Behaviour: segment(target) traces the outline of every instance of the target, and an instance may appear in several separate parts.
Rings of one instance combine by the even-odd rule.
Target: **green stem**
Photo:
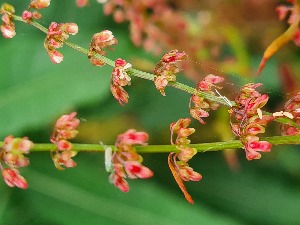
[[[168,86],[171,86],[182,91],[186,92],[190,94],[194,94],[196,93],[201,97],[208,99],[208,100],[217,102],[220,104],[224,105],[229,106],[228,102],[224,100],[224,98],[205,93],[206,92],[197,91],[196,89],[186,85],[179,82],[169,82]],[[145,79],[153,81],[156,76],[156,75],[135,69],[132,68],[127,70],[128,74],[134,76]],[[21,19],[23,18],[15,15],[14,14],[14,19],[31,25],[43,32],[46,33],[48,32],[48,29],[43,26],[35,21],[28,21]],[[87,55],[88,55],[89,51],[88,50],[77,45],[67,41],[63,41],[66,45],[74,49],[75,50]],[[95,53],[94,57],[102,61],[110,66],[114,67],[114,61],[104,56]],[[234,107],[235,103],[234,101],[230,101],[232,106]]]
[[[219,151],[229,149],[239,149],[243,147],[242,143],[238,140],[230,140],[232,141],[222,142],[205,143],[197,144],[191,144],[190,146],[197,149],[198,152],[215,151]],[[135,146],[136,150],[140,153],[163,153],[176,152],[179,150],[173,145],[149,145],[145,146]],[[277,136],[261,138],[260,140],[268,141],[273,145],[281,145],[300,144],[300,135],[296,135],[294,136]],[[78,144],[74,143],[73,148],[74,150],[80,152],[104,152],[104,146],[97,144]],[[36,143],[30,151],[33,152],[42,152],[54,150],[56,149],[56,145],[47,143]],[[3,145],[3,142],[0,142],[0,149]],[[111,144],[107,146],[113,147]]]

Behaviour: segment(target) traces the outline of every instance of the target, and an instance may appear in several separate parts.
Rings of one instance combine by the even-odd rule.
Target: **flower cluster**
[[[104,56],[106,55],[106,50],[105,52],[104,48],[107,48],[111,50],[110,46],[115,45],[119,42],[117,40],[114,36],[111,31],[107,30],[105,30],[98,33],[94,34],[90,44],[89,49],[88,57],[91,63],[96,66],[102,66],[106,64],[102,61],[94,57],[95,54],[98,54]]]
[[[203,80],[198,83],[196,88],[197,92],[193,95],[191,96],[189,106],[189,111],[192,117],[198,120],[200,123],[205,124],[205,123],[202,118],[210,116],[208,112],[210,109],[215,110],[219,107],[219,104],[215,102],[207,100],[206,101],[204,97],[200,97],[198,92],[200,91],[211,95],[215,95],[215,93],[210,89],[214,88],[212,87],[220,89],[221,87],[214,85],[221,82],[225,79],[221,77],[211,74],[206,76]]]
[[[184,194],[186,199],[191,203],[194,203],[191,197],[186,190],[183,181],[199,181],[202,179],[202,175],[192,169],[187,162],[197,153],[197,150],[188,146],[190,143],[190,141],[187,137],[195,132],[195,128],[188,128],[191,122],[190,118],[185,119],[180,119],[176,122],[175,122],[170,125],[171,135],[171,144],[176,146],[179,151],[179,153],[170,152],[168,159],[168,163],[171,171],[177,183]],[[174,134],[178,134],[174,142]]]
[[[52,62],[55,63],[61,63],[63,60],[63,55],[58,51],[55,49],[62,47],[65,40],[69,39],[69,35],[74,35],[78,33],[78,26],[74,23],[65,23],[57,24],[56,22],[52,22],[49,27],[48,30],[47,36],[44,42],[44,46],[48,53]]]
[[[287,23],[291,25],[292,24],[297,23],[298,25],[300,15],[299,6],[297,6],[297,1],[295,0],[288,0],[288,2],[294,4],[292,5],[281,5],[276,8],[276,11],[278,15],[279,20],[283,20],[284,19],[288,16],[288,18]],[[300,29],[298,26],[298,28],[294,34],[293,39],[294,43],[298,46],[300,47]]]
[[[40,19],[42,17],[41,13],[40,13],[36,11],[32,11],[34,12],[28,11],[32,8],[33,9],[37,9],[37,10],[41,9],[46,8],[50,5],[50,1],[52,0],[32,0],[28,8],[28,10],[25,10],[22,14],[22,19],[28,22],[28,23],[33,19]]]
[[[296,123],[298,127],[292,126],[285,124],[282,125],[282,134],[285,135],[296,135],[300,134],[300,128],[299,130],[300,124],[300,92],[294,96],[285,104],[284,108],[285,112],[282,113],[283,115],[288,117],[291,119],[295,119]],[[290,114],[287,114],[288,113]],[[274,114],[273,115],[274,117]]]
[[[52,133],[50,140],[53,143],[57,146],[57,150],[55,152],[51,152],[51,156],[53,160],[54,164],[57,169],[61,170],[65,169],[62,166],[62,165],[68,168],[76,166],[76,162],[72,159],[77,153],[76,151],[72,151],[73,146],[71,142],[67,141],[74,138],[75,138],[78,133],[77,129],[76,129],[79,124],[80,124],[80,120],[76,118],[76,112],[73,112],[68,115],[64,115],[62,116],[57,120]]]
[[[180,61],[188,59],[187,58],[187,56],[185,52],[178,52],[178,50],[172,50],[164,55],[160,61],[156,66],[154,72],[156,76],[154,80],[155,85],[162,95],[165,96],[164,88],[167,86],[169,81],[175,82],[176,80],[176,75],[174,75],[180,71],[176,63]]]
[[[15,29],[15,25],[12,21],[15,10],[13,6],[9,4],[5,3],[3,5],[2,3],[0,10],[0,14],[2,14],[2,20],[1,31],[4,37],[7,38],[13,38],[16,34]]]
[[[4,168],[0,162],[0,166],[2,171],[2,175],[7,185],[11,187],[15,186],[19,188],[26,189],[28,186],[27,182],[24,177],[20,175],[19,171],[19,167],[25,167],[29,165],[29,159],[24,156],[24,154],[28,154],[30,150],[33,146],[33,143],[25,137],[21,138],[15,138],[12,136],[7,136],[4,141],[3,146],[1,150],[0,157],[8,167],[9,168]]]
[[[112,172],[109,177],[110,182],[114,184],[114,186],[118,188],[123,192],[129,192],[129,186],[125,178],[127,177],[131,179],[139,178],[144,179],[149,178],[153,176],[153,172],[148,168],[142,165],[143,158],[135,151],[133,145],[146,145],[146,141],[148,140],[148,134],[144,132],[138,132],[133,129],[131,129],[122,134],[118,135],[115,145],[116,150],[113,154],[111,158]]]
[[[234,115],[235,122],[231,121],[231,125],[232,131],[235,135],[239,137],[243,145],[246,152],[246,156],[247,160],[260,159],[262,155],[258,152],[270,152],[272,145],[267,141],[260,141],[257,135],[265,132],[265,128],[266,124],[275,118],[272,116],[263,114],[261,109],[267,102],[269,98],[267,94],[263,94],[263,95],[256,91],[256,88],[262,85],[261,83],[253,84],[255,83],[249,83],[242,87],[241,92],[236,98],[235,101],[237,105],[233,107],[230,111],[231,115],[231,120]]]
[[[122,106],[124,102],[125,103],[128,103],[128,97],[129,99],[128,93],[124,90],[123,86],[131,85],[130,84],[131,79],[128,75],[126,71],[128,69],[132,67],[132,65],[124,60],[120,58],[115,61],[115,66],[112,73],[111,80],[111,86],[110,84],[111,91],[115,99],[117,99]]]

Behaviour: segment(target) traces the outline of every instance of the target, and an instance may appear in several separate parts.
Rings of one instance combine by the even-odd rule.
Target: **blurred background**
[[[187,188],[195,201],[194,206],[187,203],[168,169],[166,154],[144,154],[144,164],[154,171],[155,176],[148,180],[129,180],[131,191],[125,195],[108,182],[108,175],[105,171],[103,153],[79,153],[76,157],[77,167],[63,171],[56,170],[48,153],[33,153],[29,155],[31,166],[20,170],[30,184],[27,190],[9,188],[1,180],[0,225],[35,225],[128,224],[132,225],[149,224],[300,224],[300,157],[299,146],[274,146],[271,153],[262,155],[262,160],[247,162],[243,150],[199,153],[189,162],[192,167],[204,176],[201,182],[187,183]],[[108,1],[105,6],[92,0],[83,8],[77,7],[74,1],[62,0],[58,1],[52,0],[49,8],[41,10],[43,17],[40,22],[47,27],[52,22],[76,22],[79,26],[79,33],[68,40],[87,48],[93,34],[109,28],[120,42],[108,55],[112,60],[121,57],[132,63],[134,67],[151,72],[163,54],[175,48],[188,53],[189,61],[181,66],[185,69],[178,80],[193,86],[206,75],[211,73],[225,77],[224,87],[220,92],[230,99],[234,98],[243,84],[250,82],[263,82],[262,90],[270,95],[267,111],[273,112],[281,110],[285,101],[299,90],[299,48],[291,42],[281,49],[267,64],[261,76],[257,77],[256,72],[264,51],[269,44],[287,28],[287,21],[278,21],[275,8],[284,1],[271,0],[257,1],[252,0],[238,1],[233,0],[219,1],[164,1],[151,5],[151,1],[128,1],[122,6],[115,6],[113,1]],[[79,134],[74,142],[83,143],[100,143],[113,144],[117,135],[131,128],[149,132],[149,144],[169,144],[169,124],[181,118],[189,117],[188,110],[189,95],[167,87],[166,97],[162,97],[151,82],[133,78],[131,87],[125,87],[130,96],[129,103],[123,107],[112,97],[109,87],[111,69],[108,65],[101,68],[92,66],[85,56],[65,46],[61,50],[65,60],[57,66],[52,63],[43,47],[45,35],[31,26],[16,21],[17,36],[10,40],[0,37],[0,136],[2,141],[6,135],[27,136],[36,143],[48,142],[55,120],[61,115],[76,111],[80,119]],[[197,131],[191,138],[193,143],[233,140],[233,136],[230,129],[227,108],[222,106],[218,111],[212,112],[205,126],[194,121],[192,125]],[[14,5],[19,16],[27,7],[30,1],[6,0]],[[271,124],[267,130],[267,135],[280,135],[280,124]]]

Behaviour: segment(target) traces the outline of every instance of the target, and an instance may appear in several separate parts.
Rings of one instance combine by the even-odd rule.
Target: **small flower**
[[[6,169],[2,169],[2,175],[4,180],[7,185],[11,187],[15,187],[15,186],[22,189],[26,189],[28,188],[28,184],[25,178],[18,173],[20,172],[16,169],[12,169],[4,168]]]
[[[22,14],[22,19],[25,20],[30,20],[33,16],[32,12],[25,10]]]
[[[13,26],[5,25],[1,25],[1,29],[2,35],[6,38],[12,38],[16,35],[15,28]]]
[[[116,143],[116,146],[127,145],[138,145],[136,144],[142,145],[146,145],[147,143],[148,137],[149,137],[147,133],[143,132],[137,132],[137,131],[133,129],[129,129],[129,130],[122,134],[118,135]]]
[[[259,138],[255,136],[250,136],[244,146],[246,153],[246,157],[248,160],[259,159],[261,158],[261,154],[257,152],[270,152],[271,150],[272,145],[269,142],[265,141],[259,141]]]
[[[140,163],[136,161],[128,161],[124,163],[124,167],[127,175],[130,179],[141,178],[141,179],[145,179],[149,178],[153,176],[153,172],[148,168],[144,166]]]
[[[95,59],[95,54],[98,54],[104,56],[106,55],[106,50],[105,52],[104,48],[109,48],[110,50],[110,46],[115,45],[119,42],[117,40],[114,36],[111,31],[107,30],[104,30],[104,31],[94,34],[90,44],[89,49],[88,58],[89,58],[91,63],[96,66],[101,66],[105,64],[105,63],[98,59]]]
[[[62,62],[64,57],[59,51],[53,49],[51,50],[47,50],[48,55],[49,53],[50,59],[53,63],[58,64]]]
[[[10,167],[17,167],[15,168],[21,167],[25,167],[29,165],[29,159],[24,156],[24,154],[28,154],[30,150],[33,146],[33,143],[25,137],[23,138],[15,138],[12,136],[7,136],[4,141],[4,143],[2,149],[3,159],[6,164]]]
[[[81,7],[85,7],[87,5],[89,1],[87,0],[76,0],[76,5],[81,8]]]
[[[35,9],[40,9],[48,7],[50,5],[50,1],[52,0],[32,0],[30,4],[30,8],[31,7]]]
[[[125,86],[130,85],[131,78],[128,75],[126,71],[128,69],[132,67],[130,63],[128,63],[124,60],[120,58],[115,61],[115,66],[112,73],[112,78],[111,78],[114,85],[119,86]]]
[[[29,165],[29,159],[24,156],[24,154],[28,154],[30,150],[33,146],[33,143],[26,137],[20,138],[16,138],[12,136],[7,136],[3,142],[3,146],[1,150],[0,157],[9,168],[5,168],[0,162],[0,167],[2,171],[2,175],[7,185],[11,187],[15,186],[24,189],[28,188],[28,185],[24,177],[20,175],[18,168],[21,167],[25,167]]]
[[[129,185],[127,181],[121,176],[117,175],[119,174],[113,173],[112,173],[109,178],[109,180],[114,186],[118,188],[123,192],[125,192],[125,193],[129,191]]]

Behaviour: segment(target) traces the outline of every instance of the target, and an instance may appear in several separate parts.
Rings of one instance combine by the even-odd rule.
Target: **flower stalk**
[[[212,95],[206,93],[201,91],[197,91],[196,89],[189,86],[181,83],[179,82],[169,82],[168,85],[175,88],[185,92],[189,94],[193,94],[197,93],[200,97],[202,97],[211,101],[214,101],[220,104],[228,106],[228,102],[227,102],[222,98]],[[131,68],[127,70],[127,74],[137,77],[148,80],[153,81],[156,76],[156,75],[146,72],[142,71],[132,68]],[[22,19],[22,17],[14,15],[13,16],[14,20],[20,21],[31,25],[35,27],[41,31],[47,34],[48,30],[48,29],[37,22],[35,21],[30,21]],[[62,40],[63,43],[69,47],[84,54],[88,55],[89,51],[88,50],[70,42],[65,40]],[[114,61],[104,56],[99,54],[95,54],[93,57],[97,58],[97,59],[102,61],[106,64],[112,67],[114,67],[115,63]],[[234,107],[235,103],[234,101],[230,101],[232,106]]]
[[[196,148],[198,152],[216,151],[220,151],[228,149],[237,149],[243,147],[242,143],[238,140],[232,140],[224,142],[218,142],[195,144],[190,144],[190,147]],[[148,145],[146,146],[136,146],[134,147],[138,153],[162,153],[179,152],[175,145]],[[300,144],[300,135],[296,135],[294,136],[277,136],[267,137],[261,138],[261,140],[270,142],[273,145],[279,145]],[[73,143],[73,150],[80,152],[104,152],[104,146],[97,144],[83,144]],[[47,143],[35,143],[33,147],[31,148],[30,152],[47,152],[55,149],[56,145]],[[0,148],[3,146],[3,142],[0,142]],[[113,147],[113,145],[106,145],[110,147]]]

